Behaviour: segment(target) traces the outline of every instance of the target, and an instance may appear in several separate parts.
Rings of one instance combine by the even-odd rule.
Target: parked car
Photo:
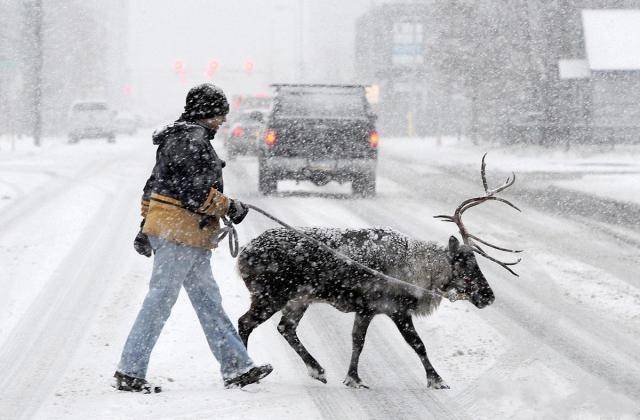
[[[115,142],[114,119],[114,111],[110,110],[108,104],[103,101],[80,101],[73,104],[69,112],[69,143],[75,143],[84,138],[106,138],[109,143]]]
[[[353,194],[364,196],[375,195],[376,179],[377,153],[379,138],[375,128],[376,117],[371,111],[365,96],[365,87],[358,85],[337,85],[281,84],[275,86],[274,100],[259,150],[259,191],[265,194],[277,191],[277,182],[284,179],[309,180],[318,185],[324,185],[331,181],[342,183],[351,182]]]
[[[234,119],[230,122],[229,127],[225,137],[225,146],[229,158],[233,158],[238,155],[256,155],[259,143],[261,139],[264,127],[264,115],[262,111],[258,110],[248,110],[235,115]]]

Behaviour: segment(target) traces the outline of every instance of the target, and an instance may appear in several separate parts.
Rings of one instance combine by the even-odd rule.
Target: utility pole
[[[298,11],[299,11],[298,26],[298,62],[299,82],[302,83],[305,76],[304,55],[304,18],[305,12],[304,8],[305,4],[305,0],[298,0],[299,4]]]
[[[41,146],[42,126],[42,80],[43,58],[43,36],[42,31],[43,13],[42,0],[35,0],[33,4],[33,14],[32,14],[34,33],[33,34],[34,38],[33,75],[34,84],[33,89],[33,136],[35,146]]]

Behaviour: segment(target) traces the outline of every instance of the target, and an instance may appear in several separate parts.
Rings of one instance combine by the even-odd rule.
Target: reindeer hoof
[[[450,387],[446,384],[442,378],[438,377],[433,379],[428,378],[428,388],[437,389],[450,389]]]
[[[327,383],[327,381],[325,373],[323,369],[321,368],[313,368],[309,367],[307,368],[309,376],[325,384]]]
[[[347,386],[351,388],[358,389],[369,389],[369,387],[362,382],[359,378],[354,378],[350,376],[348,376],[344,379],[343,383]]]

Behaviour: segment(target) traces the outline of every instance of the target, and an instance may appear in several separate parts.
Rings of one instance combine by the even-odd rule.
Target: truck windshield
[[[285,117],[296,117],[343,118],[364,118],[367,116],[362,91],[354,89],[342,89],[328,90],[319,89],[315,90],[306,90],[281,92],[278,96],[278,115]]]

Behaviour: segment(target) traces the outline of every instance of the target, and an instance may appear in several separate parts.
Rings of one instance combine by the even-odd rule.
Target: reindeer
[[[463,201],[451,216],[441,215],[434,217],[457,224],[463,240],[463,245],[454,236],[450,237],[447,247],[414,239],[393,230],[384,228],[347,229],[303,228],[302,233],[316,239],[353,260],[378,271],[364,270],[356,264],[350,264],[294,231],[281,228],[267,230],[251,241],[242,251],[238,259],[239,272],[251,294],[251,307],[238,321],[239,334],[246,347],[252,331],[278,311],[283,312],[277,329],[304,362],[311,377],[326,383],[325,371],[299,340],[295,330],[310,304],[317,302],[326,302],[343,312],[356,312],[352,332],[352,355],[344,385],[355,388],[368,388],[359,377],[358,364],[368,326],[376,314],[384,314],[390,317],[406,341],[418,355],[425,369],[428,387],[436,389],[449,388],[428,359],[426,349],[413,324],[412,315],[422,316],[430,314],[438,307],[443,296],[451,300],[468,300],[478,308],[484,308],[494,302],[494,293],[478,266],[474,252],[498,264],[517,276],[510,267],[521,261],[503,262],[488,255],[476,242],[505,252],[522,252],[493,245],[469,233],[462,221],[462,214],[470,208],[491,200],[504,203],[520,211],[507,200],[494,196],[515,183],[515,173],[500,187],[490,190],[485,177],[485,155],[482,160],[481,174],[485,195]],[[403,281],[389,281],[389,276]]]

